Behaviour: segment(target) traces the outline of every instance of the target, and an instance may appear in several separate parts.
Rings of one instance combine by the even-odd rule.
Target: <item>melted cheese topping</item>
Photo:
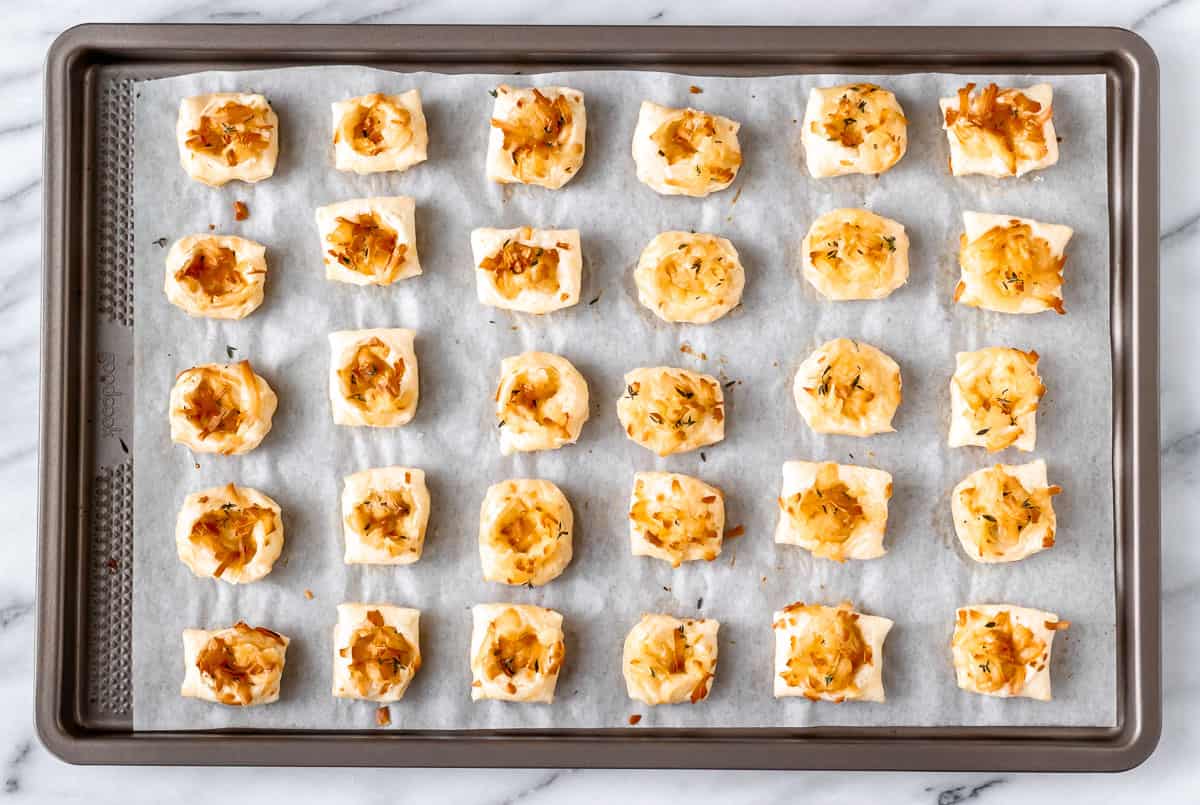
[[[980,93],[972,94],[976,84],[969,83],[957,91],[957,98],[950,102],[943,101],[944,128],[957,147],[952,154],[952,169],[956,175],[973,172],[1017,176],[1035,168],[1053,164],[1057,157],[1057,149],[1052,126],[1048,126],[1052,115],[1049,86],[1043,84],[1024,91],[1012,88],[1002,90],[994,83],[988,84]],[[1045,103],[1033,98],[1032,94],[1044,95]],[[982,166],[994,166],[999,168],[985,170]],[[971,166],[981,166],[979,170],[971,170]]]
[[[172,440],[184,444],[194,451],[204,453],[239,454],[247,452],[257,446],[269,431],[277,402],[276,396],[263,379],[254,373],[248,361],[228,365],[208,364],[197,366],[180,373],[171,392],[170,413]]]
[[[265,247],[252,241],[230,236],[192,235],[175,242],[167,255],[164,290],[169,301],[193,316],[221,319],[240,319],[257,309],[263,301],[266,272]]]
[[[838,209],[822,215],[814,222],[802,244],[803,268],[806,279],[823,295],[833,300],[882,299],[906,283],[908,276],[908,239],[903,226],[896,222],[862,209]]]
[[[480,552],[485,580],[517,585],[541,586],[558,577],[570,562],[573,548],[572,541],[573,514],[566,498],[558,487],[547,480],[516,479],[494,485],[489,488],[481,508],[479,536]]]
[[[745,274],[737,252],[729,240],[710,234],[673,231],[658,234],[644,250],[634,273],[641,303],[665,321],[703,324],[719,319],[740,303],[745,280]]]
[[[277,700],[288,640],[284,637],[263,627],[250,627],[242,621],[230,628],[215,632],[192,630],[185,632],[185,647],[191,642],[195,654],[189,658],[189,667],[195,669],[192,680],[185,679],[184,694],[234,706],[247,706]]]
[[[392,626],[385,624],[383,616],[378,609],[371,609],[366,614],[366,623],[353,631],[347,645],[339,650],[339,654],[349,661],[348,670],[351,683],[360,698],[373,699],[386,696],[394,687],[405,686],[420,667],[421,661],[419,651],[402,633]]]
[[[1010,348],[994,347],[969,353],[958,353],[956,371],[952,379],[952,424],[950,446],[973,445],[985,446],[991,453],[1014,445],[1023,451],[1035,448],[1035,414],[1045,389],[1037,370],[1039,355],[1034,351],[1027,352]]]
[[[430,508],[430,501],[423,470],[405,467],[387,467],[361,471],[345,478],[342,499],[342,518],[346,543],[345,562],[350,563],[387,564],[409,564],[420,559]]]
[[[654,557],[669,562],[676,568],[685,561],[713,561],[722,550],[724,522],[724,497],[720,489],[687,475],[657,472],[640,472],[635,474],[629,513],[632,554]]]
[[[530,352],[503,360],[501,368],[501,376],[495,395],[496,413],[502,453],[555,449],[576,442],[589,414],[587,385],[582,376],[566,359],[549,353]]]
[[[816,178],[850,174],[879,174],[894,166],[905,153],[907,146],[907,120],[894,94],[874,84],[862,83],[811,90],[802,130],[809,172]]]
[[[892,493],[892,477],[886,472],[871,468],[823,462],[788,461],[783,465],[783,484],[778,502],[780,517],[775,535],[776,543],[799,545],[817,556],[837,561],[875,559],[887,553],[883,543],[888,515],[888,502]]]
[[[739,124],[729,119],[690,108],[672,109],[645,101],[642,105],[634,137],[633,152],[639,180],[663,194],[702,197],[730,186],[743,162],[737,136]]]
[[[474,630],[472,642],[473,699],[487,698],[514,701],[552,701],[557,678],[566,651],[561,628],[562,618],[558,613],[535,606],[494,604],[475,606],[474,611]]]
[[[555,189],[569,181],[582,164],[584,152],[584,131],[586,124],[582,92],[560,87],[517,89],[502,85],[496,88],[496,104],[490,123],[499,136],[489,142],[488,168],[489,178],[499,182],[516,182],[538,185]]]
[[[1022,696],[1042,700],[1050,700],[1049,662],[1054,631],[1068,627],[1069,623],[1060,620],[1052,613],[1005,605],[978,605],[957,610],[952,647],[959,687],[974,692],[1001,697]]]
[[[693,450],[721,441],[724,437],[724,405],[722,389],[716,378],[682,369],[666,367],[648,367],[633,370],[625,375],[626,391],[617,401],[618,418],[630,439],[661,456]]]
[[[1051,498],[1061,492],[1061,487],[1047,484],[1045,463],[1041,460],[1020,466],[999,465],[974,472],[955,488],[952,500],[956,531],[964,547],[972,558],[981,562],[1017,561],[1054,545],[1056,521]]]
[[[954,299],[971,305],[1001,312],[1022,313],[1051,309],[1060,314],[1065,313],[1062,300],[1062,273],[1066,256],[1055,250],[1045,237],[1039,236],[1031,222],[1012,218],[1006,225],[992,227],[974,240],[962,235],[959,259],[963,277],[956,287]],[[963,298],[968,290],[971,297]]]
[[[797,602],[776,613],[773,625],[776,637],[775,696],[802,696],[811,700],[839,702],[850,700],[883,701],[881,655],[883,642],[893,623],[888,619],[862,615],[854,611],[851,604],[845,602],[837,607],[810,605]]]
[[[191,178],[211,186],[220,186],[231,180],[255,182],[273,175],[278,149],[278,119],[263,95],[232,93],[217,93],[186,98],[181,102],[176,130],[176,135],[181,163]]]
[[[801,365],[795,377],[793,392],[798,410],[815,432],[862,436],[893,431],[891,421],[901,401],[901,379],[898,365],[888,356],[871,345],[846,339],[835,339],[822,345]]]
[[[407,424],[415,414],[419,398],[419,380],[412,331],[400,329],[377,329],[373,330],[338,332],[330,335],[332,351],[330,389],[336,424],[392,427]]]
[[[718,622],[710,620],[681,620],[666,615],[646,614],[628,633],[623,648],[623,671],[629,697],[652,705],[702,702],[709,695],[716,670]]]

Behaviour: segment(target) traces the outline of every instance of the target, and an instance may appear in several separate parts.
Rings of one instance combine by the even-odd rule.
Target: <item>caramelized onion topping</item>
[[[996,358],[997,363],[984,370],[955,381],[969,412],[975,434],[984,437],[987,449],[992,452],[1001,450],[1013,444],[1025,433],[1019,422],[1021,418],[1037,410],[1040,398],[1045,389],[1035,367],[1037,352],[1013,354],[1006,352]]]
[[[230,100],[210,113],[201,116],[196,128],[189,131],[185,145],[194,152],[222,160],[231,167],[259,156],[269,145],[273,126],[267,122],[267,110],[254,108]]]
[[[683,304],[713,294],[718,294],[730,286],[735,267],[733,261],[727,258],[716,239],[699,237],[684,242],[660,260],[655,269],[658,285],[667,300],[676,304]]]
[[[814,398],[822,408],[831,413],[855,421],[861,421],[869,414],[871,406],[877,395],[872,387],[878,378],[870,365],[865,368],[856,351],[838,353],[825,366],[815,386],[806,388],[806,392]]]
[[[724,183],[731,182],[742,160],[740,153],[718,135],[715,118],[709,114],[690,109],[686,109],[660,125],[651,136],[651,140],[658,146],[659,154],[664,157],[669,165],[695,159],[697,174]]]
[[[325,237],[330,247],[327,253],[346,269],[371,277],[382,283],[388,283],[394,280],[405,260],[408,244],[399,243],[397,233],[381,221],[375,213],[363,213],[352,219],[340,216],[336,220],[336,227]]]
[[[414,510],[414,502],[406,489],[388,489],[384,490],[372,490],[353,509],[347,520],[349,526],[367,542],[385,546],[394,556],[412,549],[410,544],[418,535],[411,521]]]
[[[970,662],[966,670],[979,691],[992,693],[1008,688],[1014,695],[1024,687],[1028,666],[1043,658],[1046,646],[1031,630],[1013,620],[1009,611],[1002,611],[990,616],[972,610],[960,615],[960,622],[954,638],[955,645],[968,653]]]
[[[189,539],[193,543],[211,552],[218,563],[214,576],[219,576],[228,569],[239,570],[252,561],[258,550],[258,542],[255,535],[256,529],[262,524],[265,535],[277,530],[277,515],[272,509],[259,506],[242,506],[239,502],[231,501],[218,508],[205,512],[193,524]]]
[[[787,669],[779,675],[791,687],[805,687],[807,696],[815,698],[820,694],[851,695],[859,691],[854,680],[859,670],[872,662],[872,650],[866,642],[858,625],[858,614],[842,608],[832,610],[809,608],[811,616],[809,631],[805,635],[792,637]]]
[[[495,286],[501,295],[508,299],[515,299],[523,290],[546,294],[555,294],[559,291],[558,270],[560,256],[557,248],[546,248],[522,242],[514,238],[505,241],[499,251],[482,259],[478,268],[493,273]]]
[[[1018,161],[1035,162],[1046,156],[1048,149],[1044,136],[1044,125],[1051,115],[1051,109],[1042,105],[1015,89],[1000,90],[993,82],[972,98],[975,84],[969,83],[957,92],[959,106],[945,110],[945,121],[967,153],[980,158],[1000,157],[1010,173],[1016,174]]]
[[[809,256],[813,266],[819,273],[832,280],[847,280],[854,284],[873,285],[883,276],[896,249],[896,238],[887,234],[882,228],[870,225],[868,219],[853,222],[844,220],[833,222],[819,231],[812,233]]]
[[[238,396],[234,387],[223,378],[220,373],[204,368],[193,370],[201,373],[201,380],[185,398],[183,412],[188,421],[199,431],[199,437],[203,439],[214,434],[222,435],[236,433],[246,417],[239,406]]]
[[[1064,312],[1060,293],[1065,256],[1055,257],[1047,240],[1034,234],[1030,225],[1014,220],[1007,226],[995,226],[973,241],[963,243],[960,253],[960,262],[965,272],[979,278],[987,294],[1009,304],[1018,302],[1024,298],[1039,299],[1060,313]]]
[[[175,279],[193,293],[199,292],[213,300],[242,290],[247,284],[247,280],[240,268],[236,253],[232,249],[209,242],[202,242],[193,249],[183,267],[175,272]]]
[[[840,480],[838,466],[834,463],[826,462],[821,464],[811,487],[782,501],[783,508],[793,523],[808,539],[824,543],[830,543],[835,552],[840,545],[848,540],[856,528],[864,519],[864,509],[858,499],[844,482]]]
[[[197,655],[196,666],[205,682],[222,704],[244,706],[250,704],[255,696],[256,688],[269,681],[282,663],[285,645],[281,636],[270,630],[260,627],[250,627],[242,621],[233,626],[234,634],[222,636],[213,635]]]
[[[403,358],[397,358],[394,364],[388,362],[391,349],[380,338],[374,337],[359,346],[350,361],[338,371],[343,397],[363,410],[378,412],[404,409],[406,401],[401,394],[406,368]]]
[[[564,438],[569,438],[568,423],[568,413],[561,411],[561,405],[546,405],[560,392],[561,380],[558,370],[550,365],[520,370],[511,382],[508,399],[504,408],[503,420],[504,426],[522,430],[527,426],[556,431]]]
[[[1043,512],[1051,506],[1051,497],[1062,491],[1059,486],[1029,490],[1014,476],[997,466],[979,474],[974,486],[965,488],[960,494],[962,502],[972,518],[966,525],[982,555],[1003,556],[1020,544],[1024,529],[1042,522]],[[1053,530],[1044,538],[1053,544]]]
[[[522,181],[547,178],[554,163],[572,137],[572,112],[566,95],[559,95],[552,101],[535,88],[532,92],[532,103],[524,98],[518,99],[510,119],[491,118],[491,125],[503,131],[503,150],[511,156],[514,175]]]
[[[395,104],[382,95],[376,93],[362,98],[356,106],[343,117],[338,132],[338,137],[349,145],[356,153],[369,157],[376,156],[384,151],[403,149],[413,140],[411,115],[408,110]]]
[[[633,400],[636,405],[638,423],[647,432],[665,430],[671,432],[675,441],[684,442],[693,428],[710,418],[720,422],[724,417],[723,402],[718,401],[718,385],[705,378],[698,378],[679,372],[669,372],[660,383],[633,382],[626,390],[626,397]]]
[[[386,624],[379,610],[370,610],[366,615],[368,623],[353,632],[348,646],[340,650],[341,656],[350,658],[349,671],[352,682],[361,696],[384,696],[393,686],[401,684],[420,668],[420,660],[415,649],[405,636],[391,626]]]
[[[713,511],[706,505],[715,502],[715,498],[702,500],[704,507],[680,507],[673,504],[684,495],[682,484],[675,477],[671,481],[671,497],[661,494],[651,497],[646,494],[644,481],[639,480],[629,516],[649,544],[680,556],[693,546],[705,546],[704,560],[709,561],[716,558],[720,535]]]
[[[487,648],[483,671],[489,680],[506,676],[510,681],[522,674],[533,677],[557,672],[563,654],[561,641],[549,647],[542,643],[535,632],[523,620],[515,610],[509,609],[503,612],[489,625],[484,643]]]

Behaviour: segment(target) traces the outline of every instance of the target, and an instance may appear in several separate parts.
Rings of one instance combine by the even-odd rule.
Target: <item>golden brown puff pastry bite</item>
[[[898,365],[885,353],[866,343],[840,338],[823,343],[799,367],[794,380],[793,390],[796,406],[813,432],[859,436],[866,436],[894,431],[892,419],[901,401],[901,377]]]
[[[1071,227],[1041,223],[1027,218],[972,212],[963,212],[964,227],[959,256],[961,276],[954,293],[954,300],[961,304],[1004,313],[1028,314],[1051,310],[1064,314],[1062,289],[1065,249],[1073,233]]]
[[[246,453],[258,446],[271,428],[272,418],[277,406],[277,397],[265,380],[254,372],[248,360],[230,364],[203,364],[180,372],[170,393],[169,414],[172,441],[185,445],[195,452],[234,455]]]
[[[508,230],[486,228],[474,229],[470,235],[475,266],[477,295],[481,303],[498,308],[536,314],[543,314],[575,305],[579,302],[582,268],[582,255],[578,230],[546,230],[522,227]]]
[[[496,88],[487,153],[487,178],[497,183],[522,183],[554,189],[561,188],[577,174],[582,165],[585,153],[586,115],[583,93],[572,88],[553,86],[530,88],[515,88],[502,84]]]
[[[957,91],[957,96],[939,100],[950,147],[950,166],[953,176],[980,174],[995,177],[1020,176],[1030,171],[1049,167],[1058,161],[1058,144],[1052,119],[1052,87],[1044,82],[1025,89],[1000,88],[992,82],[975,94],[976,84],[969,83]]]
[[[885,298],[907,282],[909,271],[909,241],[903,225],[863,209],[836,209],[822,215],[814,221],[801,245],[804,278],[825,297],[834,300],[872,300]]]
[[[854,174],[880,174],[891,168],[904,156],[907,146],[907,122],[903,110],[892,92],[870,83],[859,83],[823,88],[813,88],[810,92],[801,132],[809,174],[817,178]]]
[[[971,558],[980,563],[993,563],[1017,561],[1053,546],[1055,541],[1056,519],[1051,497],[1062,492],[1061,486],[1048,484],[1046,463],[1041,459],[1021,465],[997,465],[971,473],[954,488],[951,500],[952,514],[957,535],[964,549]]]
[[[976,351],[956,353],[957,367],[951,381],[951,419],[948,446],[984,446],[990,453],[1012,446],[1023,451],[1033,451],[1036,445],[1036,412],[1045,388],[1038,373],[1039,353],[1004,347],[991,347]]]
[[[664,321],[703,324],[718,320],[740,303],[746,275],[736,250],[729,240],[712,234],[669,231],[658,234],[644,249],[634,272],[640,302]]]
[[[561,613],[537,606],[498,603],[477,605],[472,608],[473,628],[471,641],[470,664],[472,679],[472,700],[489,699],[519,702],[552,703],[559,674],[565,654]]]
[[[164,290],[168,300],[191,316],[218,319],[241,319],[256,310],[263,302],[267,265],[264,245],[240,237],[211,235],[191,235],[175,241],[167,255]]]
[[[952,653],[958,686],[965,690],[1000,698],[1023,697],[1044,701],[1051,700],[1050,666],[1052,642],[1056,631],[1068,629],[1069,621],[1060,621],[1056,614],[1035,609],[1001,604],[997,605],[974,605],[958,609],[952,643]]]
[[[481,506],[479,532],[479,547],[484,579],[511,585],[541,586],[560,576],[572,559],[573,514],[567,498],[556,485],[546,480],[530,479],[510,479],[489,487]]]
[[[774,613],[773,628],[775,636],[774,697],[802,696],[810,700],[835,702],[854,701],[885,702],[882,670],[884,641],[893,624],[891,619],[857,613],[848,601],[834,607],[796,602]]]
[[[176,132],[181,164],[189,177],[210,186],[221,186],[232,180],[254,183],[272,176],[275,169],[279,147],[278,118],[265,97],[259,94],[229,93],[216,93],[185,98],[180,105]]]
[[[338,619],[333,631],[333,683],[332,692],[335,697],[389,703],[401,700],[421,665],[419,637],[419,610],[386,604],[358,603],[342,603],[337,606]]]
[[[637,472],[635,476],[629,511],[630,533],[632,552],[634,556],[648,556],[668,562],[675,568],[685,561],[712,561],[721,553],[725,518],[723,493],[720,489],[688,475],[663,472]]]
[[[280,507],[275,501],[258,490],[230,483],[191,494],[186,497],[176,520],[176,542],[179,558],[196,576],[216,578],[234,584],[255,582],[270,573],[283,548],[284,532]]]
[[[381,427],[397,427],[407,424],[415,415],[419,400],[419,374],[412,330],[399,328],[379,328],[365,330],[332,332],[329,336],[331,351],[330,378],[330,395],[334,422],[339,425]]]
[[[318,208],[315,214],[320,236],[327,279],[360,286],[373,285],[385,286],[421,274],[415,234],[415,202],[410,197],[373,197],[346,201]]]
[[[742,156],[737,134],[741,124],[727,118],[690,108],[670,108],[643,100],[633,138],[632,153],[635,161],[637,179],[661,194],[703,197],[726,188],[732,183],[742,163]]]
[[[363,174],[390,171],[403,171],[427,159],[428,135],[419,90],[415,89],[396,95],[374,93],[332,103],[333,141],[336,169]]]
[[[864,467],[823,462],[788,461],[783,466],[783,482],[779,500],[780,516],[775,535],[775,543],[800,545],[817,556],[837,561],[874,559],[885,554],[884,542],[889,502],[892,492],[892,476],[885,471]]]
[[[503,359],[495,398],[495,411],[502,454],[556,449],[576,442],[589,415],[588,388],[585,379],[567,359],[555,354],[540,352],[528,352]]]
[[[263,627],[251,627],[240,621],[233,626],[219,630],[185,629],[182,636],[184,649],[185,677],[181,687],[182,696],[233,706],[249,706],[267,704],[278,701],[289,638]]]
[[[424,472],[416,468],[393,466],[360,471],[345,477],[341,503],[342,522],[346,546],[343,560],[347,564],[404,565],[414,563],[421,557],[431,506]]]
[[[709,619],[679,619],[663,614],[645,614],[626,636],[623,651],[623,672],[629,697],[649,705],[689,703],[697,703],[707,699],[715,676],[718,654],[717,635],[720,622]]]
[[[722,387],[714,377],[682,369],[662,366],[637,368],[625,375],[625,392],[617,401],[618,418],[627,435],[631,440],[661,456],[690,451],[724,440],[725,414]]]

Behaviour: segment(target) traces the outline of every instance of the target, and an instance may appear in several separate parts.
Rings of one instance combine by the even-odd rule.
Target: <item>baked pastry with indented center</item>
[[[907,123],[903,110],[892,92],[870,83],[859,83],[823,88],[813,88],[810,92],[801,131],[808,171],[811,176],[820,178],[852,174],[880,174],[891,168],[904,156],[907,146]]]
[[[1068,629],[1070,623],[1049,612],[1004,604],[995,605],[985,604],[960,608],[956,612],[956,621],[952,642],[952,653],[958,686],[965,690],[1000,698],[1023,697],[1044,701],[1051,700],[1050,664],[1052,644],[1056,631]]]
[[[273,176],[279,149],[278,118],[265,97],[260,94],[230,93],[215,93],[185,98],[180,105],[176,132],[181,164],[189,177],[210,186],[221,186],[232,180],[254,183]]]
[[[1052,497],[1062,492],[1061,487],[1048,484],[1046,463],[1040,459],[1021,465],[1000,464],[973,472],[954,488],[951,503],[956,533],[964,549],[971,558],[980,563],[993,563],[1017,561],[1053,546],[1055,541],[1056,523]]]
[[[399,328],[378,328],[365,330],[332,332],[329,336],[331,351],[330,378],[330,394],[334,424],[353,426],[395,427],[407,424],[415,415],[419,400],[419,375],[412,330]]]
[[[801,249],[804,278],[825,297],[834,300],[873,300],[885,298],[907,282],[909,271],[909,241],[902,224],[863,209],[845,208],[827,212],[814,221],[803,241]]]
[[[481,303],[498,308],[536,314],[543,314],[575,305],[579,302],[582,274],[582,255],[578,230],[546,230],[523,227],[507,230],[484,228],[472,230],[471,240],[475,271],[477,295]]]
[[[558,577],[571,561],[573,549],[573,514],[567,498],[557,486],[549,481],[536,479],[510,479],[489,487],[481,506],[479,532],[479,546],[484,580],[514,585],[541,586]]]
[[[401,700],[421,665],[421,655],[419,641],[419,610],[384,604],[344,603],[337,606],[338,619],[333,631],[333,683],[332,692],[335,697],[389,703]]]
[[[888,513],[888,502],[892,493],[892,476],[885,471],[864,467],[825,462],[788,461],[783,466],[783,482],[779,500],[780,516],[775,535],[775,543],[800,545],[817,556],[841,562],[847,559],[866,560],[881,557],[887,552],[883,545]]]
[[[629,697],[650,705],[700,702],[707,698],[712,686],[717,666],[719,621],[709,619],[679,619],[663,614],[645,614],[626,636],[623,649],[623,672]]]
[[[345,477],[341,503],[341,512],[345,542],[344,563],[351,564],[405,565],[417,562],[421,557],[430,511],[430,498],[423,471],[416,468],[394,466],[361,471]]]
[[[567,359],[555,354],[540,352],[528,352],[503,359],[495,399],[495,410],[502,454],[556,449],[576,442],[589,415],[588,390],[585,379]]]
[[[618,418],[627,435],[631,440],[661,456],[690,451],[724,440],[725,413],[722,387],[714,377],[683,369],[659,366],[638,368],[625,375],[625,392],[617,401]]]
[[[415,234],[415,203],[413,198],[399,196],[354,199],[318,208],[315,214],[320,236],[327,279],[360,286],[373,285],[385,286],[421,274]]]
[[[549,703],[553,701],[556,685],[565,654],[561,613],[537,606],[499,603],[475,605],[472,609],[473,626],[470,654],[472,678],[472,700],[493,699],[506,701]]]
[[[661,194],[703,197],[726,188],[732,183],[742,163],[742,156],[737,134],[741,124],[727,118],[690,108],[671,108],[643,100],[633,138],[632,153],[635,161],[637,179]]]
[[[289,638],[263,627],[251,627],[240,621],[233,626],[219,630],[185,629],[182,636],[184,651],[185,677],[181,687],[182,696],[233,706],[252,706],[272,703],[278,700]]]
[[[834,607],[796,602],[774,613],[773,627],[775,636],[774,697],[802,696],[810,700],[835,702],[854,701],[883,702],[885,697],[882,675],[883,643],[893,624],[890,619],[858,613],[848,601]]]
[[[192,235],[175,241],[167,255],[164,290],[168,300],[191,316],[218,319],[242,319],[262,305],[267,267],[264,245],[236,236]]]
[[[954,291],[954,302],[1003,313],[1028,314],[1051,310],[1061,314],[1065,313],[1062,290],[1065,249],[1073,233],[1071,227],[1042,223],[1026,218],[967,211],[963,213],[964,228],[959,255],[961,277]]]
[[[181,372],[177,377],[169,398],[169,417],[172,441],[183,444],[195,452],[234,455],[246,453],[258,446],[271,428],[272,418],[277,406],[277,397],[265,380],[254,372],[248,360],[232,364],[203,364]]]
[[[868,344],[840,337],[822,344],[801,364],[794,378],[793,391],[796,406],[810,428],[817,433],[865,436],[893,431],[892,419],[901,401],[901,377],[898,365],[888,355]]]
[[[397,95],[374,93],[333,103],[332,109],[335,168],[342,171],[352,171],[360,175],[388,171],[402,171],[427,159],[428,135],[419,90],[413,89]]]
[[[522,183],[554,189],[561,188],[577,174],[584,160],[586,132],[586,115],[583,92],[566,87],[552,86],[529,88],[515,88],[502,84],[496,88],[487,153],[487,178],[498,183]]]
[[[254,582],[270,573],[283,548],[284,532],[280,507],[275,501],[258,490],[229,483],[188,495],[177,516],[175,537],[179,558],[196,576],[216,578],[234,584]]]
[[[940,98],[940,106],[950,146],[950,166],[953,176],[980,174],[999,178],[1023,175],[1031,171],[1048,167],[1058,162],[1059,149],[1052,118],[1052,86],[1043,82],[1025,89],[1000,88],[992,82],[975,94],[975,83],[969,83],[957,91],[956,97]]]
[[[712,234],[669,231],[658,234],[644,249],[634,272],[640,302],[664,321],[703,324],[718,320],[740,303],[746,277],[737,252],[730,240]]]
[[[675,568],[683,562],[699,560],[713,561],[722,551],[725,515],[723,494],[720,489],[688,475],[663,472],[637,472],[635,476],[629,511],[631,548],[634,556],[648,556],[669,562]]]
[[[1039,357],[1037,352],[1003,347],[992,347],[972,352],[960,352],[956,354],[957,367],[951,381],[951,419],[948,446],[984,446],[991,453],[1012,446],[1023,451],[1033,451],[1036,445],[1036,412],[1045,388],[1037,370]]]

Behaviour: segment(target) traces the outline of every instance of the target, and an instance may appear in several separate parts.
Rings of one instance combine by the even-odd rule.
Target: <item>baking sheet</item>
[[[1052,76],[1062,156],[1055,168],[1016,180],[949,177],[936,100],[962,85],[963,77],[928,74],[885,77],[909,115],[909,152],[885,176],[811,180],[804,174],[798,127],[809,88],[864,78],[828,75],[721,79],[624,70],[526,76],[453,76],[328,67],[181,76],[139,84],[134,132],[136,407],[135,427],[134,729],[372,728],[374,706],[330,696],[334,607],[344,601],[388,602],[421,608],[423,667],[403,701],[392,707],[392,729],[470,729],[622,727],[637,712],[644,726],[731,727],[829,725],[1113,725],[1116,715],[1105,77]],[[834,705],[771,697],[771,612],[795,600],[834,604],[842,600],[897,621],[884,650],[888,703]],[[1007,317],[951,304],[962,209],[1018,214],[1074,226],[1066,273],[1066,316]],[[839,565],[772,542],[781,464],[788,459],[835,460],[881,467],[894,475],[885,558]],[[587,95],[589,126],[586,164],[562,191],[494,185],[483,177],[492,87],[501,82],[573,85]],[[1015,564],[983,567],[966,558],[953,534],[948,493],[963,475],[997,460],[1015,462],[1043,456],[1064,494],[1055,499],[1060,533],[1055,549]],[[1054,702],[999,701],[957,690],[947,648],[957,605],[999,601],[1050,609],[1074,624],[1054,641]],[[576,514],[575,558],[563,576],[541,589],[511,588],[481,581],[476,539],[479,504],[487,485],[508,477],[544,477],[562,486]],[[283,505],[288,544],[270,577],[242,588],[193,577],[175,556],[172,523],[185,494],[229,481],[260,488]],[[954,351],[990,345],[1037,349],[1048,391],[1039,413],[1039,450],[1033,455],[945,446]],[[472,227],[526,225],[580,228],[585,262],[581,305],[541,318],[484,308],[476,301],[468,235]],[[507,600],[553,607],[566,616],[567,659],[552,706],[470,701],[467,657],[472,603]],[[862,439],[812,434],[791,403],[791,374],[815,345],[839,335],[868,341],[900,362],[906,387],[893,434]],[[739,120],[745,164],[732,188],[703,200],[661,197],[636,181],[628,145],[641,99],[703,108]],[[170,443],[165,404],[176,373],[196,363],[226,360],[228,346],[250,360],[280,396],[272,432],[258,449],[242,457],[198,456]],[[282,147],[276,175],[264,183],[212,189],[188,180],[179,167],[173,132],[180,97],[234,89],[266,93],[280,118]],[[799,275],[798,246],[813,217],[838,206],[863,206],[903,222],[912,241],[910,283],[884,301],[841,303],[824,301]],[[748,271],[742,307],[710,326],[667,325],[639,305],[630,272],[644,245],[660,230],[693,228],[733,239]],[[334,427],[326,394],[329,330],[401,325],[416,329],[423,397],[414,422],[394,431]],[[490,402],[501,358],[531,349],[559,352],[589,379],[593,412],[578,444],[556,452],[501,457]],[[660,459],[625,439],[614,414],[624,371],[657,363],[682,366],[740,382],[727,392],[727,438],[704,451]],[[652,468],[692,473],[725,489],[728,525],[747,529],[714,563],[688,563],[678,569],[629,553],[625,513],[633,472]],[[312,210],[333,201],[372,195],[415,196],[422,276],[388,288],[359,288],[326,282]],[[342,476],[366,467],[414,465],[426,470],[434,505],[423,559],[407,568],[344,566],[338,510]],[[264,307],[242,322],[194,321],[166,302],[161,290],[166,241],[210,227],[266,243],[270,270]],[[703,705],[648,708],[627,698],[620,670],[621,643],[628,628],[647,610],[722,621],[717,682]],[[291,636],[281,701],[267,707],[233,710],[179,697],[184,627],[222,627],[240,618]],[[398,92],[416,86],[422,91],[430,133],[430,160],[402,174],[346,175],[332,169],[329,102],[372,91]],[[232,201],[246,201],[251,219],[234,223]],[[1029,85],[1030,76],[993,76],[1001,85]]]

